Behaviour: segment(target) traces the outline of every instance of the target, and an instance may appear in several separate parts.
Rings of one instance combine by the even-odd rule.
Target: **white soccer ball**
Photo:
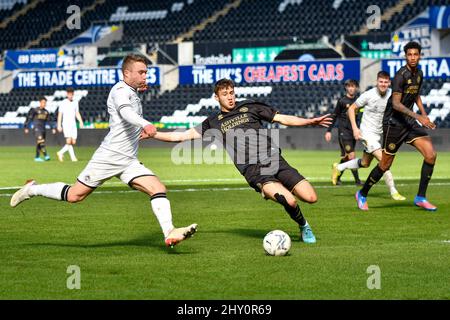
[[[286,255],[289,251],[291,246],[291,240],[288,234],[283,231],[279,230],[270,231],[264,238],[263,243],[264,250],[267,254],[273,256],[282,256]]]

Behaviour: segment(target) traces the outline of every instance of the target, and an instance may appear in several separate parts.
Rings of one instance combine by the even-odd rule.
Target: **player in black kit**
[[[270,199],[281,204],[290,216],[300,226],[300,236],[303,242],[315,244],[316,240],[311,228],[304,217],[297,203],[297,198],[308,203],[313,203],[317,202],[317,196],[313,187],[295,168],[291,167],[281,155],[281,151],[275,141],[276,137],[263,126],[263,121],[270,122],[276,122],[288,126],[296,126],[319,125],[327,127],[331,122],[331,118],[327,115],[311,119],[306,119],[293,116],[279,114],[277,110],[263,103],[247,100],[236,103],[233,80],[223,79],[217,82],[214,89],[215,97],[220,106],[220,112],[209,117],[198,126],[182,132],[157,132],[154,138],[162,141],[177,142],[201,138],[205,135],[211,135],[224,146],[239,171],[245,178],[250,186],[262,194],[265,199]],[[147,138],[143,134],[141,138]]]
[[[368,210],[367,197],[370,188],[380,180],[385,171],[389,169],[399,148],[404,142],[413,146],[423,155],[424,159],[421,171],[421,175],[418,193],[414,200],[415,205],[429,211],[436,211],[437,207],[428,202],[426,198],[426,191],[433,172],[436,159],[436,154],[431,139],[424,128],[435,129],[435,125],[428,117],[423,106],[420,95],[420,91],[423,80],[423,73],[418,67],[420,58],[421,46],[416,42],[413,41],[406,44],[404,49],[406,60],[406,65],[399,69],[396,74],[392,86],[392,94],[388,101],[383,120],[383,149],[382,158],[378,165],[372,170],[362,189],[355,194],[358,208],[362,210]],[[415,113],[412,108],[416,103],[421,113],[419,114]]]
[[[34,160],[37,162],[47,161],[51,159],[50,158],[47,153],[45,144],[46,134],[46,126],[47,122],[50,122],[50,114],[48,110],[46,110],[46,104],[47,100],[44,96],[39,99],[40,105],[38,108],[34,108],[30,109],[24,124],[25,132],[27,135],[29,132],[29,124],[33,122],[33,130],[36,140],[36,155]],[[55,134],[56,132],[55,128],[53,128],[51,133]],[[41,151],[44,156],[44,161],[40,156]]]
[[[340,164],[355,159],[355,148],[356,140],[354,139],[352,127],[347,112],[349,107],[356,101],[357,97],[356,95],[359,85],[357,81],[352,79],[350,79],[345,82],[346,95],[339,99],[333,112],[331,115],[333,119],[333,123],[329,126],[325,135],[325,141],[330,142],[332,137],[331,133],[334,123],[338,120],[338,139],[341,151],[341,159]],[[358,172],[358,169],[351,169],[352,173],[354,177],[356,185],[362,185]],[[342,184],[341,180],[342,173],[337,176],[337,180],[332,178],[332,185],[338,185]],[[333,168],[337,166],[338,164],[334,162]]]

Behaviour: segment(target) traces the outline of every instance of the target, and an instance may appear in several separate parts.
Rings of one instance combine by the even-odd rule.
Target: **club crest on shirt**
[[[411,78],[410,80],[409,78],[407,81],[407,84],[411,84],[412,82]]]
[[[239,112],[247,112],[248,110],[248,108],[247,107],[243,107],[239,109]]]
[[[223,119],[223,115],[221,114],[219,115],[218,116],[218,120],[222,120]]]

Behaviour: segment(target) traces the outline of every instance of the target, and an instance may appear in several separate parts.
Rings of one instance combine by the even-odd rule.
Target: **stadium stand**
[[[365,22],[366,17],[357,12],[363,12],[374,1],[366,0],[359,1],[349,0],[334,1],[326,0],[309,1],[291,0],[266,0],[263,7],[256,1],[245,1],[215,22],[196,32],[191,40],[198,41],[208,41],[220,39],[224,41],[231,41],[271,39],[318,39],[324,35],[328,36],[332,43],[342,35],[356,33]],[[172,0],[145,1],[141,0],[81,0],[76,3],[82,9],[94,5],[94,9],[83,13],[80,30],[72,30],[65,28],[51,33],[49,39],[45,38],[32,46],[38,48],[59,47],[80,33],[88,29],[93,22],[123,23],[124,27],[124,39],[113,44],[119,46],[140,43],[165,43],[173,40],[178,36],[209,17],[215,12],[224,7],[231,0],[177,2]],[[71,4],[71,0],[53,1],[46,0],[11,23],[2,32],[2,41],[0,50],[24,47],[29,42],[36,39],[42,34],[46,33],[63,22],[68,16],[66,8]],[[405,5],[402,11],[395,13],[390,20],[383,22],[380,30],[372,30],[370,33],[391,32],[425,9],[429,5],[445,5],[448,1],[442,0],[416,0],[413,5]],[[3,7],[8,8],[13,4],[13,8],[0,10],[0,17],[7,17],[24,5],[22,0],[8,0]],[[398,4],[399,0],[381,0],[376,2],[382,12]]]
[[[1,30],[2,40],[0,43],[0,50],[11,49],[19,49],[25,47],[29,42],[38,38],[42,34],[47,32],[53,27],[65,21],[68,16],[66,12],[67,7],[71,5],[72,0],[62,0],[60,1],[43,1],[33,9],[27,11],[25,15],[20,15],[17,19],[9,23],[5,28]],[[82,8],[91,4],[92,0],[80,0],[76,3]],[[38,47],[42,48],[47,46],[38,45]]]
[[[357,1],[340,1],[339,6],[332,7],[335,1],[324,0],[310,1],[284,1],[270,0],[264,2],[264,5],[258,5],[258,1],[242,1],[240,6],[219,19],[215,24],[209,25],[203,30],[194,34],[193,41],[210,41],[216,39],[222,39],[226,41],[238,41],[244,39],[250,40],[295,38],[316,40],[327,34],[332,43],[343,34],[350,34],[357,31],[361,25],[365,24],[366,16],[357,13],[362,12],[374,1],[367,0]],[[398,1],[392,0],[377,1],[378,6],[383,10],[393,5]]]
[[[5,19],[11,16],[16,12],[20,10],[27,2],[27,0],[5,0],[0,2],[0,20],[2,24],[5,20]]]
[[[389,33],[399,28],[407,22],[425,10],[428,6],[439,5],[448,5],[448,0],[415,0],[413,5],[408,5],[404,6],[403,11],[395,12],[390,19],[385,21],[380,25],[381,29],[370,30],[369,34]]]
[[[333,43],[343,34],[354,34],[365,24],[366,16],[356,13],[363,12],[374,1],[368,0],[318,0],[314,1],[298,0],[266,0],[262,6],[259,0],[240,1],[240,5],[198,31],[189,39],[197,42],[217,40],[230,41],[295,38],[316,40],[325,34]],[[76,2],[82,9],[93,6],[94,9],[84,12],[81,21],[81,30],[71,30],[66,28],[53,32],[32,47],[59,47],[91,26],[93,22],[121,23],[124,27],[123,39],[113,43],[113,47],[131,50],[139,43],[168,43],[211,16],[233,1],[229,0],[206,1],[202,0],[189,1],[163,0],[146,1],[142,0],[81,0]],[[261,83],[257,85],[238,85],[239,97],[257,99],[275,106],[283,113],[309,117],[322,113],[333,107],[337,99],[343,93],[342,82],[321,82],[317,83]],[[181,85],[170,91],[160,92],[158,87],[152,87],[144,96],[144,116],[155,122],[163,120],[175,123],[196,121],[209,115],[217,109],[211,97],[212,85]],[[41,0],[39,4],[0,30],[1,36],[0,51],[9,48],[19,49],[60,24],[67,16],[66,8],[71,4],[70,0],[53,1]],[[58,101],[58,88],[46,89],[14,89],[6,94],[0,94],[0,117],[9,121],[19,121],[26,107],[32,106],[37,97],[43,94],[51,97],[50,107]],[[431,117],[441,127],[450,127],[450,108],[449,81],[444,79],[427,80],[422,91],[424,104]],[[78,89],[84,94],[80,98],[80,110],[84,117],[91,122],[108,121],[105,105],[109,87],[86,87]],[[412,5],[406,5],[382,25],[382,29],[370,33],[391,32],[421,12],[429,5],[441,5],[449,3],[443,0],[415,0]],[[7,0],[0,3],[0,15],[2,20],[20,10],[30,2],[25,0]],[[108,48],[98,66],[116,66],[121,56],[107,56]],[[376,2],[382,12],[406,1],[400,0],[381,0]]]
[[[252,99],[265,102],[279,109],[281,113],[306,117],[310,117],[322,114],[334,108],[337,101],[344,93],[341,82],[335,82],[285,84],[287,83],[268,84],[257,86],[240,86],[236,87],[237,99]],[[218,111],[218,106],[211,93],[212,87],[204,84],[195,86],[179,86],[175,90],[165,93],[158,98],[151,100],[144,111],[147,118],[152,121],[161,121],[173,125],[185,123],[199,123],[208,116]],[[425,80],[422,91],[422,99],[427,112],[438,127],[450,127],[450,82],[443,79]]]
[[[324,113],[333,108],[337,100],[343,93],[342,84],[334,80],[334,82],[288,84],[284,83],[270,84],[262,84],[257,86],[239,85],[236,89],[238,99],[252,99],[268,103],[286,114],[308,117]],[[186,123],[197,123],[218,110],[217,105],[212,96],[212,85],[183,85],[173,90],[160,93],[159,87],[151,87],[143,96],[144,116],[151,121],[156,122],[163,121],[171,125]],[[15,89],[6,94],[0,94],[0,123],[23,123],[21,117],[25,109],[35,105],[39,96],[44,95],[49,98],[48,108],[51,113],[57,109],[54,105],[63,98],[65,93],[62,89],[42,89]],[[438,127],[450,127],[450,81],[438,77],[438,79],[425,81],[422,90],[422,99],[427,112]],[[75,91],[80,100],[80,111],[85,119],[90,122],[108,122],[106,103],[109,87],[99,87],[85,87]]]
[[[194,1],[189,4],[184,2],[163,0],[148,1],[138,0],[109,0],[97,5],[94,10],[89,11],[84,14],[81,20],[81,30],[68,30],[66,27],[52,34],[50,38],[42,41],[38,47],[58,47],[90,27],[92,23],[121,23],[124,27],[124,35],[123,40],[115,42],[112,46],[118,47],[140,43],[150,43],[165,42],[173,40],[178,35],[186,31],[191,27],[199,23],[204,19],[208,18],[213,12],[220,9],[228,0],[204,1]]]

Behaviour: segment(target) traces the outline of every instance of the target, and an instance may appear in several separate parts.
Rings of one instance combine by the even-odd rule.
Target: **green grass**
[[[232,165],[174,165],[170,160],[170,149],[140,149],[140,160],[155,172],[168,186],[175,224],[179,226],[197,222],[200,229],[194,238],[170,250],[164,247],[160,228],[151,210],[147,196],[130,190],[116,179],[111,180],[80,204],[69,204],[35,197],[15,209],[9,207],[9,196],[14,190],[5,188],[20,185],[31,176],[40,183],[61,181],[72,183],[93,154],[94,148],[77,148],[78,163],[52,161],[44,163],[33,163],[33,147],[1,147],[0,152],[1,179],[0,184],[0,299],[450,299],[450,165],[450,153],[440,153],[428,193],[429,199],[440,207],[436,213],[429,213],[412,206],[412,200],[417,190],[422,159],[417,152],[400,151],[392,169],[398,188],[407,198],[406,202],[391,201],[383,181],[373,188],[369,198],[370,211],[366,213],[356,210],[351,174],[345,173],[343,187],[329,187],[330,164],[337,160],[338,152],[284,151],[285,158],[304,175],[311,178],[320,199],[315,205],[300,204],[319,241],[312,246],[299,242],[297,228],[280,206],[275,203],[262,200],[260,195],[246,187],[245,181]],[[272,229],[282,229],[289,233],[293,241],[290,255],[285,257],[266,257],[261,245],[264,235]],[[69,290],[66,286],[68,265],[78,265],[81,270],[81,290]],[[369,275],[366,271],[371,264],[381,268],[381,290],[369,290],[366,285]],[[370,171],[359,170],[363,180]],[[49,148],[51,156],[55,154],[56,148]]]

